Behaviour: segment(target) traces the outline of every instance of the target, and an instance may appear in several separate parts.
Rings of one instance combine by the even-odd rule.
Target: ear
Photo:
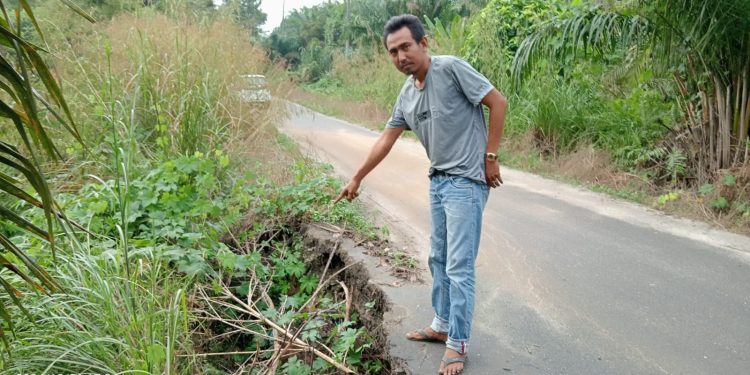
[[[428,48],[428,40],[427,36],[425,36],[420,40],[419,45],[422,46],[424,48]]]

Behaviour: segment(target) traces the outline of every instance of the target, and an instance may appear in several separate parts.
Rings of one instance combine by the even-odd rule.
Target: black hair
[[[401,15],[391,17],[384,27],[383,42],[385,47],[387,48],[386,40],[389,35],[398,31],[404,27],[408,27],[414,40],[419,43],[426,35],[424,27],[419,18],[410,14],[403,14]]]

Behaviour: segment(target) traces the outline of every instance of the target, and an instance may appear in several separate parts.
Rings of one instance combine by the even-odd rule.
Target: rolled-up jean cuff
[[[440,318],[437,316],[435,316],[432,323],[430,328],[434,331],[436,332],[443,333],[447,333],[449,330],[449,322]]]
[[[462,355],[466,353],[468,348],[468,344],[469,344],[468,340],[455,340],[449,337],[446,343],[446,347],[453,350]]]

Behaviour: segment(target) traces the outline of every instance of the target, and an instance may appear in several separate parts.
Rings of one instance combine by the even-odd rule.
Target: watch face
[[[486,159],[490,161],[494,161],[497,160],[497,155],[495,154],[490,153],[486,154]]]

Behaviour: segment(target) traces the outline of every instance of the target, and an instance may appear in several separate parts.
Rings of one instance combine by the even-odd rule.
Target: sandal
[[[446,340],[442,340],[431,335],[427,333],[425,329],[418,329],[407,333],[406,337],[408,340],[415,341],[427,342],[444,343],[447,341]],[[416,337],[412,335],[416,333]]]
[[[452,364],[456,363],[460,363],[464,364],[464,367],[455,374],[459,374],[462,373],[466,366],[466,362],[468,357],[465,354],[457,357],[448,357],[446,356],[441,359],[441,361],[444,365],[444,368]],[[438,375],[443,375],[444,373],[445,372],[438,371]]]

